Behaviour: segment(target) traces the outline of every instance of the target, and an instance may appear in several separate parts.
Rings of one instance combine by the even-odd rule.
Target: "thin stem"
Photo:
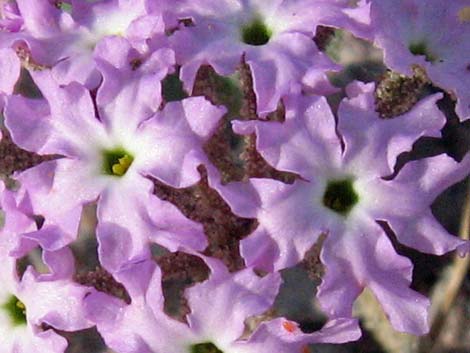
[[[440,349],[437,343],[442,330],[446,322],[453,304],[458,294],[469,268],[470,262],[470,255],[463,258],[456,255],[452,263],[449,267],[444,275],[442,280],[434,287],[432,299],[433,307],[430,316],[431,327],[429,335],[421,342],[419,352],[422,353],[437,353]],[[467,179],[467,187],[466,196],[463,207],[459,232],[459,236],[467,241],[470,237],[470,179]]]

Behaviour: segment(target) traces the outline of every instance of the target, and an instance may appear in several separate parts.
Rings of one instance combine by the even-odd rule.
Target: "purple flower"
[[[9,258],[10,253],[18,246],[20,235],[23,233],[35,230],[36,228],[34,220],[26,215],[24,211],[28,209],[28,201],[23,190],[16,193],[6,189],[5,184],[0,180],[0,208],[3,214],[3,225],[1,229],[0,245],[2,249],[1,253],[4,259]]]
[[[424,68],[432,82],[443,89],[453,93],[457,96],[457,105],[456,110],[461,120],[470,119],[470,94],[468,88],[470,84],[470,61],[468,53],[470,52],[470,24],[468,14],[469,4],[467,0],[456,0],[449,2],[445,2],[438,0],[386,0],[382,1],[372,1],[371,12],[372,25],[375,31],[375,44],[384,49],[384,60],[389,67],[404,74],[412,75],[412,65],[419,65]]]
[[[42,328],[41,324],[46,324],[60,330],[74,331],[91,327],[93,324],[85,318],[81,300],[88,294],[93,291],[89,288],[73,283],[71,279],[74,272],[73,259],[70,249],[65,248],[58,252],[43,252],[43,261],[49,267],[50,273],[39,275],[30,266],[20,280],[16,271],[16,258],[10,255],[22,252],[19,235],[35,228],[34,221],[21,212],[16,197],[22,203],[26,202],[23,195],[17,195],[5,189],[1,183],[1,207],[6,221],[0,232],[0,260],[2,264],[0,271],[0,278],[2,285],[0,289],[0,344],[4,353],[40,351],[63,353],[67,345],[67,341],[52,330]]]
[[[338,67],[319,51],[312,40],[317,25],[334,23],[338,26],[352,27],[351,23],[358,23],[353,17],[355,13],[362,20],[364,9],[351,9],[341,2],[307,0],[281,1],[261,1],[221,0],[219,1],[180,1],[176,7],[172,1],[168,5],[178,19],[191,18],[194,25],[182,28],[174,33],[170,39],[177,56],[177,62],[182,65],[181,78],[187,90],[191,92],[197,71],[202,64],[209,64],[221,75],[232,75],[243,58],[251,69],[256,96],[258,113],[263,115],[276,109],[279,99],[293,89],[298,90],[306,73],[310,71],[304,83],[317,85],[318,75],[325,82],[325,71],[338,69]]]
[[[242,339],[245,329],[245,320],[250,317],[261,314],[272,306],[280,285],[280,274],[274,273],[261,278],[254,274],[253,269],[246,269],[231,275],[223,265],[215,260],[207,259],[211,271],[210,279],[187,290],[187,298],[191,313],[186,316],[187,324],[169,318],[163,311],[163,300],[160,269],[151,262],[132,264],[115,275],[117,280],[124,284],[128,290],[132,301],[130,305],[102,293],[95,293],[86,299],[87,311],[91,320],[96,322],[98,330],[109,347],[119,353],[170,352],[176,353],[193,352],[270,352],[274,351],[285,352],[300,351],[305,344],[313,342],[341,342],[357,339],[359,332],[356,321],[343,319],[330,323],[323,331],[312,334],[303,334],[294,322],[281,318],[263,324],[247,339]]]
[[[42,229],[27,234],[25,239],[36,239],[43,248],[53,251],[61,248],[75,239],[83,205],[98,200],[98,236],[100,243],[100,260],[111,272],[131,257],[147,255],[149,238],[171,249],[183,246],[198,250],[204,249],[207,242],[200,225],[188,220],[171,204],[152,195],[153,184],[144,176],[151,175],[175,187],[184,187],[199,181],[198,165],[207,162],[202,146],[216,126],[225,109],[213,106],[201,96],[167,104],[164,110],[155,112],[160,103],[160,80],[166,71],[140,75],[140,71],[118,70],[107,62],[102,62],[100,67],[104,80],[97,94],[96,109],[90,93],[78,83],[59,87],[48,72],[35,72],[35,77],[47,102],[43,100],[33,100],[18,96],[11,96],[6,107],[6,124],[15,143],[25,149],[42,154],[64,156],[58,159],[42,163],[17,175],[18,179],[29,193],[34,213],[46,217]],[[160,61],[153,58],[152,64],[158,66]],[[139,69],[148,69],[145,62]]]
[[[154,10],[154,6],[146,0],[114,0],[94,2],[80,1],[72,1],[70,14],[57,6],[50,0],[17,0],[18,6],[24,21],[24,30],[13,39],[17,42],[25,40],[32,61],[36,64],[52,68],[53,76],[59,83],[64,84],[76,81],[85,85],[89,88],[96,88],[101,80],[94,62],[94,57],[106,56],[106,48],[101,48],[101,41],[112,36],[117,36],[125,39],[133,47],[142,54],[147,53],[149,49],[146,40],[159,35],[163,35],[164,27],[161,16],[150,14]]]
[[[23,20],[20,14],[16,3],[12,1],[6,0],[0,0],[0,31],[17,32],[21,30],[23,24]]]
[[[298,173],[302,178],[289,185],[270,179],[251,179],[249,183],[234,183],[225,186],[214,184],[238,215],[258,219],[259,225],[255,232],[241,241],[241,251],[248,265],[272,271],[293,265],[300,260],[322,233],[327,235],[320,258],[327,268],[318,296],[321,304],[331,318],[351,316],[352,304],[365,286],[373,290],[397,330],[418,334],[427,332],[426,312],[428,300],[410,289],[412,263],[407,259],[398,255],[377,221],[387,221],[401,243],[427,253],[442,254],[462,246],[463,241],[447,232],[434,218],[429,207],[436,197],[447,187],[465,177],[469,171],[470,155],[460,165],[446,155],[410,162],[391,180],[382,178],[391,175],[398,155],[410,149],[415,140],[424,134],[436,135],[446,120],[435,104],[440,95],[431,96],[422,100],[410,112],[391,120],[380,119],[374,109],[373,85],[354,84],[348,88],[351,97],[340,104],[338,127],[325,99],[316,97],[290,97],[286,102],[286,122],[282,124],[273,122],[237,122],[234,127],[237,132],[245,134],[256,131],[258,150],[268,162],[277,169]],[[341,141],[346,145],[343,151]]]
[[[2,113],[5,102],[5,96],[13,94],[14,87],[20,75],[21,65],[19,60],[16,54],[12,49],[6,48],[2,48],[0,51],[0,113]],[[0,139],[1,137],[1,131],[0,133]]]

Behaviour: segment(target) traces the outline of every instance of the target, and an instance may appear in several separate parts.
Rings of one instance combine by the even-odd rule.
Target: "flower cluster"
[[[4,220],[0,233],[0,279],[0,350],[7,353],[64,352],[68,343],[61,333],[96,327],[107,346],[117,353],[155,353],[308,352],[311,343],[341,343],[359,339],[360,329],[351,307],[365,287],[372,291],[396,330],[417,335],[428,333],[428,298],[411,289],[412,261],[396,252],[390,233],[399,243],[425,253],[440,255],[456,250],[462,256],[470,251],[469,243],[450,233],[434,218],[430,207],[439,194],[470,174],[470,152],[458,160],[444,154],[399,162],[399,156],[410,151],[421,136],[440,137],[447,118],[438,103],[444,98],[454,103],[460,122],[470,118],[470,41],[470,7],[467,0],[372,0],[368,1],[324,0],[0,0],[0,110],[3,114],[0,206]],[[326,97],[340,90],[329,82],[330,74],[344,69],[324,52],[324,43],[336,28],[347,31],[383,49],[385,65],[404,81],[419,73],[428,93],[419,92],[399,114],[381,111],[384,85],[354,81],[347,86],[338,107]],[[296,322],[279,315],[272,309],[282,283],[280,271],[304,262],[313,247],[320,247],[319,260],[324,272],[316,297],[328,320],[320,331],[305,333]],[[96,207],[97,270],[83,274],[76,267],[76,246],[89,207]],[[191,286],[184,291],[177,313],[169,313],[165,306],[165,280],[172,276],[183,276]]]

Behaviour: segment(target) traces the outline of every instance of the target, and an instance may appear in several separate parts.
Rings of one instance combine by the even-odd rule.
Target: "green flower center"
[[[0,307],[5,310],[9,316],[11,321],[14,326],[26,325],[27,321],[26,316],[26,308],[24,304],[15,296],[11,295],[7,301]]]
[[[269,41],[272,34],[271,30],[267,28],[263,21],[258,17],[257,17],[246,25],[242,27],[241,31],[242,41],[249,45],[260,46],[265,44]]]
[[[190,349],[190,353],[224,353],[220,349],[211,342],[204,342],[206,343],[202,343],[191,345]]]
[[[134,159],[132,155],[120,147],[112,150],[107,150],[103,152],[103,173],[107,175],[122,177],[127,171],[133,162]]]
[[[68,3],[62,1],[58,1],[56,4],[56,7],[63,11],[68,13],[72,13],[72,5]]]
[[[425,60],[428,62],[433,63],[437,61],[437,57],[433,54],[430,51],[427,45],[424,41],[418,41],[420,42],[415,42],[410,44],[408,48],[411,53],[416,56],[425,56]]]
[[[323,204],[328,208],[344,216],[346,216],[357,203],[360,200],[353,186],[353,180],[348,178],[349,179],[337,180],[333,180],[328,182],[323,198]]]

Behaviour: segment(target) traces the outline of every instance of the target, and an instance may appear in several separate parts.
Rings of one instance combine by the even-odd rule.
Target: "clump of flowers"
[[[0,206],[3,221],[0,231],[0,279],[0,351],[8,353],[65,352],[70,334],[95,327],[107,347],[118,353],[207,353],[258,352],[308,353],[310,344],[354,342],[361,334],[358,320],[353,314],[353,304],[364,289],[371,289],[395,330],[420,336],[429,332],[429,298],[411,288],[413,263],[396,250],[397,243],[427,254],[441,255],[455,251],[464,257],[470,250],[470,243],[443,228],[430,209],[439,194],[470,175],[470,153],[454,158],[443,153],[416,157],[414,146],[425,137],[439,140],[448,120],[464,120],[470,117],[468,87],[470,80],[468,2],[369,0],[360,2],[313,0],[186,0],[170,1],[132,0],[64,1],[34,0],[0,1],[0,108],[2,119]],[[334,86],[331,76],[343,70],[328,48],[337,27],[382,47],[387,70],[379,84],[353,81],[343,89]],[[283,287],[281,272],[305,262],[319,266],[313,271],[322,278],[315,296],[326,318],[321,330],[311,331],[277,309],[276,303]],[[442,35],[435,37],[432,29],[437,17],[443,17]],[[442,102],[447,102],[453,111],[445,111]]]

